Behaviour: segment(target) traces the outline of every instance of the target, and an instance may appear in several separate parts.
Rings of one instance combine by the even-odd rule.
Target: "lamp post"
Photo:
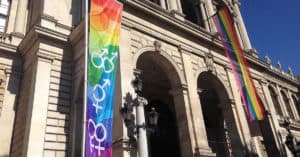
[[[291,132],[290,128],[290,124],[289,120],[285,119],[283,123],[283,127],[288,131],[288,133],[286,137],[285,143],[288,148],[293,154],[296,157],[300,157],[300,142],[298,142],[296,138],[295,138]]]
[[[127,128],[127,135],[129,139],[129,146],[134,148],[137,146],[139,157],[148,157],[148,153],[147,132],[147,128],[145,118],[145,107],[148,103],[147,99],[144,98],[140,96],[140,95],[142,91],[142,81],[139,77],[139,73],[137,73],[136,75],[135,73],[135,78],[132,82],[133,87],[137,96],[134,100],[131,95],[132,94],[127,93],[126,95],[124,104],[120,111],[121,115],[123,116],[125,125]],[[146,118],[149,118],[149,122],[150,126],[156,126],[158,121],[158,114],[153,107],[149,114],[150,115]],[[136,125],[135,122],[135,116],[133,113],[134,106],[136,110]]]

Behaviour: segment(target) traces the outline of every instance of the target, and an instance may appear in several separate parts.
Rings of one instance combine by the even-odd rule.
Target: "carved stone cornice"
[[[57,47],[62,47],[60,48],[66,47],[69,43],[69,37],[66,35],[49,29],[39,26],[34,26],[25,36],[18,48],[22,56],[24,56],[28,53],[37,53],[38,48],[41,43],[51,43],[49,44],[55,43],[56,48]],[[35,49],[36,52],[29,51],[36,46],[38,47],[36,48]]]

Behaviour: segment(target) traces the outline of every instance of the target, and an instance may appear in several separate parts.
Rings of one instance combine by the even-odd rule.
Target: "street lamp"
[[[158,112],[156,112],[154,107],[152,107],[150,112],[149,113],[149,125],[153,126],[157,126],[158,122],[159,115]]]
[[[293,154],[296,157],[300,157],[300,142],[298,142],[296,138],[295,138],[291,132],[290,127],[290,123],[288,119],[284,119],[283,126],[288,132],[288,134],[287,134],[285,143],[288,148]]]
[[[133,99],[131,94],[127,93],[125,97],[125,101],[123,106],[120,110],[121,115],[124,119],[125,126],[127,127],[127,135],[129,139],[129,147],[131,147],[135,148],[137,144],[138,149],[139,157],[148,157],[147,133],[147,128],[151,128],[146,126],[145,117],[145,108],[144,108],[148,103],[148,101],[144,98],[140,96],[142,89],[142,81],[139,77],[140,73],[135,73],[135,78],[132,82],[133,87],[137,96]],[[150,126],[153,127],[157,126],[158,118],[159,114],[155,111],[155,108],[152,108],[149,114],[148,118]],[[135,107],[136,113],[136,122],[135,120],[135,116],[133,113],[134,106]]]

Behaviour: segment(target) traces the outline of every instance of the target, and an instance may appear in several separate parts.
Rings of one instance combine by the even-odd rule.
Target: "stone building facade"
[[[197,156],[268,156],[293,156],[285,144],[287,132],[284,122],[289,121],[289,127],[293,136],[300,142],[300,117],[299,90],[300,82],[294,76],[291,70],[284,72],[280,64],[273,66],[269,57],[264,61],[259,58],[256,51],[252,47],[239,8],[239,0],[123,0],[124,8],[121,32],[119,63],[116,81],[114,126],[113,139],[113,157],[136,157],[135,149],[128,149],[127,131],[119,111],[126,93],[135,94],[130,82],[134,77],[134,72],[140,71],[143,82],[142,96],[149,100],[148,107],[155,107],[160,115],[157,133],[148,135],[149,152],[151,157],[168,156],[188,157]],[[1,0],[0,15],[0,156],[25,157],[41,157],[80,156],[82,141],[82,123],[84,68],[84,0]],[[267,118],[259,122],[248,122],[235,81],[221,42],[215,34],[216,30],[212,21],[211,17],[215,12],[217,6],[227,6],[234,17],[234,23],[247,58],[254,81],[267,113]]]

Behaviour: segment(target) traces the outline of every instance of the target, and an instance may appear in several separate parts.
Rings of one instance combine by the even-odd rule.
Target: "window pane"
[[[0,14],[5,15],[9,14],[8,13],[9,4],[7,0],[2,0],[0,6]]]
[[[5,27],[6,23],[6,17],[0,16],[0,32],[4,32]]]

